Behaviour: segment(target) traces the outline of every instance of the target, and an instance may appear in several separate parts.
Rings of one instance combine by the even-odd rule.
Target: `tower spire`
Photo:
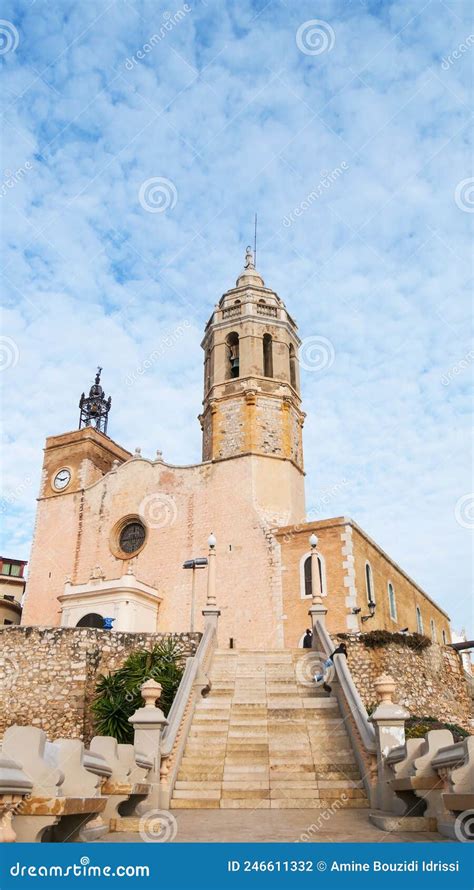
[[[111,405],[111,397],[106,398],[100,382],[102,367],[98,366],[95,377],[95,381],[89,391],[89,395],[87,398],[83,392],[79,403],[80,412],[79,425],[79,429],[92,426],[105,434],[107,433],[108,417]]]

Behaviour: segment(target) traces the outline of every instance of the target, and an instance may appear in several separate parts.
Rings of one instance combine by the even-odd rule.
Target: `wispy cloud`
[[[174,463],[200,460],[201,332],[216,300],[238,275],[256,209],[259,215],[259,267],[267,282],[281,294],[309,342],[329,342],[334,360],[303,373],[308,504],[319,502],[321,490],[336,490],[329,512],[351,514],[462,624],[468,621],[470,530],[456,520],[456,503],[472,491],[468,415],[472,365],[450,375],[470,353],[472,154],[468,135],[471,116],[472,5],[468,1],[336,0],[290,5],[276,0],[225,4],[213,0],[168,6],[168,17],[153,0],[89,0],[85,3],[7,0],[1,14],[10,27],[0,31],[4,124],[0,208],[4,221],[3,287],[6,298],[3,328],[9,350],[1,377],[5,418],[4,448],[5,516],[2,551],[28,556],[44,436],[76,427],[78,397],[100,362],[105,388],[114,396],[109,431],[119,442],[153,456],[157,447]],[[319,186],[344,161],[345,169],[327,188]],[[123,381],[135,373],[133,388]]]

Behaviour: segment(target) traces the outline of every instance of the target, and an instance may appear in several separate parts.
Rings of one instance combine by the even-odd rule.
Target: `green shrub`
[[[384,630],[374,630],[360,636],[360,640],[369,648],[375,648],[387,646],[392,643],[409,648],[415,651],[420,652],[431,645],[431,640],[427,637],[418,633],[406,634]]]
[[[179,641],[169,638],[158,643],[150,650],[139,649],[130,654],[121,668],[107,676],[101,675],[98,680],[91,708],[94,716],[94,729],[97,734],[112,736],[120,743],[129,743],[133,741],[133,728],[127,719],[144,704],[140,692],[141,685],[148,679],[153,679],[162,685],[162,693],[158,705],[167,715],[179,685],[184,670],[186,655],[183,644]]]
[[[420,738],[425,736],[428,731],[435,729],[447,729],[451,731],[455,741],[459,741],[468,736],[468,732],[456,724],[443,722],[431,716],[412,716],[405,722],[405,735],[407,739],[412,738]]]

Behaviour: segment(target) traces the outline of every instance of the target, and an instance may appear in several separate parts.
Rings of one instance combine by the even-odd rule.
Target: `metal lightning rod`
[[[254,230],[254,263],[256,269],[257,261],[257,213],[255,213]]]

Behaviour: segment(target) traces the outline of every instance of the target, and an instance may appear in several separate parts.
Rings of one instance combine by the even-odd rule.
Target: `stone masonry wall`
[[[343,639],[348,648],[348,664],[355,684],[366,706],[370,709],[378,702],[373,682],[382,673],[389,673],[397,683],[396,700],[408,709],[413,716],[431,716],[443,721],[457,724],[470,732],[471,703],[460,657],[452,648],[435,644],[419,651],[392,643],[382,647],[368,648],[359,640]],[[333,641],[341,642],[333,635]]]
[[[8,726],[15,724],[36,726],[45,730],[49,739],[78,737],[88,743],[94,734],[89,707],[99,674],[112,672],[121,666],[132,651],[140,648],[151,649],[154,644],[169,635],[158,633],[124,633],[85,628],[52,628],[15,626],[0,629],[0,738]],[[184,643],[186,653],[192,656],[195,652],[201,635],[196,633],[173,635]]]

